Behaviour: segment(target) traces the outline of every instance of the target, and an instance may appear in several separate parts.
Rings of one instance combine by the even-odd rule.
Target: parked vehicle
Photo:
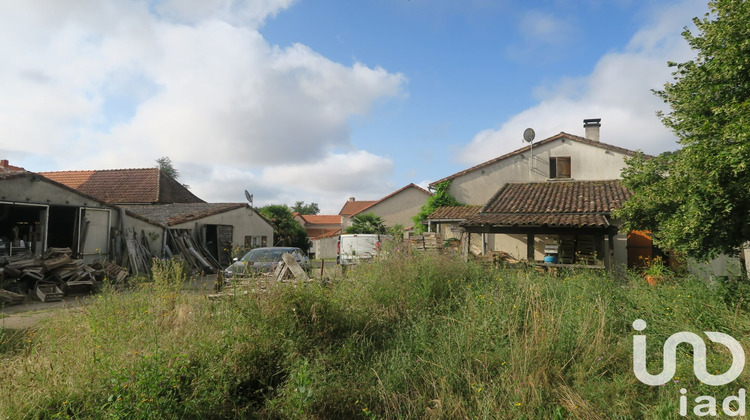
[[[301,249],[296,247],[263,247],[253,249],[248,252],[241,258],[237,260],[225,270],[225,277],[229,278],[236,275],[259,273],[273,271],[282,260],[282,255],[286,253],[291,254],[304,270],[309,269],[309,259]]]
[[[370,260],[379,252],[382,242],[391,238],[387,235],[373,234],[346,234],[339,237],[337,262],[343,265],[352,265],[364,261]]]

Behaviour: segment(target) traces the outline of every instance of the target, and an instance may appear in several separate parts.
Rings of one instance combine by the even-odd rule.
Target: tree
[[[345,232],[348,234],[386,234],[387,229],[382,218],[369,211],[368,213],[362,213],[355,215],[352,219],[352,225],[346,228]]]
[[[291,209],[292,213],[298,213],[304,215],[317,215],[320,211],[318,204],[314,202],[309,203],[311,204],[306,204],[302,201],[297,201]]]
[[[169,176],[176,180],[179,178],[179,172],[173,165],[169,157],[164,156],[156,160],[157,165],[156,167]]]
[[[671,63],[674,81],[666,83],[664,89],[654,93],[671,106],[671,112],[658,114],[663,123],[677,135],[682,148],[677,152],[663,154],[653,159],[637,156],[629,160],[623,175],[625,185],[634,194],[615,215],[626,220],[625,229],[647,229],[653,231],[655,243],[663,248],[681,251],[689,256],[700,259],[711,258],[720,253],[736,254],[739,247],[750,239],[750,41],[750,2],[739,0],[715,0],[709,2],[710,14],[693,20],[699,32],[696,36],[687,29],[682,34],[697,54],[696,58],[681,64]]]
[[[274,230],[275,246],[291,246],[298,247],[307,253],[311,245],[309,238],[305,230],[293,217],[290,208],[285,205],[268,205],[259,209],[260,214],[264,216],[271,224]]]
[[[419,213],[411,219],[415,222],[414,231],[418,233],[422,233],[426,231],[427,228],[424,222],[430,214],[431,214],[438,208],[444,206],[462,206],[465,205],[457,201],[449,192],[451,180],[448,180],[436,185],[434,194],[426,200],[425,204],[421,208]]]

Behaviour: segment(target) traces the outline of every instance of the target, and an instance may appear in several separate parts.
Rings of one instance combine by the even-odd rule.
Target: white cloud
[[[583,136],[582,120],[586,118],[602,118],[601,141],[632,149],[640,149],[648,153],[658,153],[676,148],[675,136],[663,126],[655,114],[657,110],[666,110],[664,104],[650,90],[659,89],[671,78],[671,70],[667,65],[667,61],[685,61],[693,55],[681,36],[682,28],[690,22],[693,16],[701,15],[706,9],[705,3],[698,0],[687,0],[681,3],[655,12],[653,21],[635,34],[624,50],[608,53],[600,59],[589,76],[578,79],[560,79],[554,87],[539,87],[535,93],[540,100],[538,104],[517,114],[495,129],[487,129],[478,133],[459,155],[459,160],[467,164],[475,164],[487,160],[487,156],[498,156],[521,147],[522,134],[525,128],[533,127],[537,134],[537,140],[549,137],[562,131]]]
[[[283,49],[268,43],[258,30],[263,21],[290,6],[293,0],[167,0],[155,1],[31,0],[0,3],[0,111],[0,150],[11,160],[37,155],[36,161],[56,162],[55,166],[36,170],[86,169],[154,166],[156,158],[169,155],[195,193],[208,200],[245,200],[232,182],[267,186],[268,196],[282,200],[286,195],[328,191],[343,195],[363,173],[372,179],[365,191],[380,192],[393,167],[392,161],[353,149],[349,136],[349,118],[368,114],[377,101],[402,95],[406,77],[360,63],[349,65],[334,62],[300,43]],[[282,171],[299,173],[305,181],[303,193],[284,186],[281,176],[267,176]],[[327,173],[321,162],[342,167],[347,183]],[[312,182],[297,167],[328,180],[328,186]],[[350,162],[368,165],[364,170],[353,170]],[[208,187],[211,180],[219,182],[219,187]]]
[[[244,193],[245,189],[254,195],[254,202],[257,207],[269,204],[292,204],[297,201],[316,202],[321,205],[321,212],[336,214],[345,200],[352,195],[362,200],[377,200],[395,190],[394,186],[386,181],[392,175],[394,164],[392,160],[363,151],[355,151],[348,153],[332,153],[318,161],[303,164],[268,166],[257,175],[251,171],[225,166],[184,165],[181,171],[183,177],[197,180],[190,183],[191,191],[208,201],[244,201]]]
[[[182,22],[193,23],[206,19],[206,16],[211,16],[237,24],[259,26],[269,16],[273,16],[280,11],[289,7],[295,0],[255,0],[251,1],[233,0],[162,0],[156,2],[155,11],[164,17]]]

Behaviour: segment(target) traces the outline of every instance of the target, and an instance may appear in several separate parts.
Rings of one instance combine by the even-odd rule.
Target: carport
[[[573,264],[611,269],[615,250],[614,239],[618,232],[619,224],[611,218],[611,212],[619,207],[631,195],[619,182],[614,181],[552,181],[536,183],[510,183],[501,188],[476,215],[469,216],[460,225],[464,232],[471,233],[525,236],[526,258],[529,262],[540,261],[535,256],[548,250],[555,250],[559,260],[557,265]],[[468,256],[471,235],[465,235],[466,241],[462,245],[464,255]]]

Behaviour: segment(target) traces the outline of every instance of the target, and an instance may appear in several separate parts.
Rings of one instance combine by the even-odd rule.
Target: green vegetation
[[[291,210],[287,205],[268,205],[257,209],[271,224],[274,230],[274,246],[289,246],[298,247],[304,251],[307,252],[312,245],[305,229],[295,220]]]
[[[664,386],[652,387],[639,383],[632,373],[632,321],[646,319],[651,373],[661,370],[661,346],[669,335],[681,331],[721,331],[743,340],[750,332],[746,285],[722,284],[712,287],[691,279],[670,280],[651,288],[637,275],[617,280],[583,271],[564,272],[555,277],[533,271],[497,270],[440,256],[391,255],[388,259],[353,267],[344,278],[333,279],[326,284],[281,285],[270,290],[211,301],[200,295],[178,292],[184,274],[178,264],[160,261],[154,268],[155,281],[143,283],[128,294],[106,290],[79,313],[47,320],[36,329],[22,335],[1,331],[0,418],[94,418],[149,419],[253,418],[676,418],[681,387],[687,388],[692,399],[698,395],[726,396],[750,385],[745,375],[726,387],[700,385],[693,375],[688,345],[679,347],[677,376]],[[729,355],[718,346],[708,346],[709,372],[723,372],[730,366]]]
[[[296,201],[294,205],[291,208],[292,213],[298,213],[304,215],[317,215],[320,211],[319,207],[317,203],[313,202],[306,204],[302,201]]]
[[[385,234],[387,229],[382,218],[371,212],[366,213],[362,213],[355,215],[352,219],[352,224],[344,230],[346,234]]]
[[[750,32],[750,2],[742,0],[715,0],[709,2],[710,16],[693,19],[699,33],[695,34],[686,29],[682,34],[697,55],[696,59],[681,63],[668,63],[674,69],[674,81],[666,84],[663,90],[655,93],[671,106],[671,112],[661,116],[663,123],[675,133],[682,147],[679,151],[662,155],[655,159],[634,158],[623,174],[625,185],[635,194],[617,215],[627,221],[626,229],[646,229],[654,232],[654,240],[661,248],[679,251],[698,259],[705,259],[721,253],[736,254],[739,246],[750,240],[750,133]]]
[[[427,227],[425,223],[427,217],[440,207],[445,206],[461,206],[465,205],[456,200],[449,192],[451,183],[453,181],[449,180],[436,185],[434,194],[428,198],[425,204],[421,208],[419,213],[411,219],[414,221],[414,231],[418,233],[422,233],[426,231]]]
[[[180,174],[178,170],[174,166],[170,158],[166,156],[156,159],[156,163],[157,163],[156,167],[166,174],[172,178],[176,180],[179,178]]]

